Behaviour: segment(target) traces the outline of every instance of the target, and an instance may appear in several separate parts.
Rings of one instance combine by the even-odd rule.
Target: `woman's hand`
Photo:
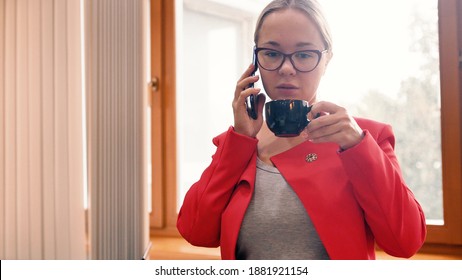
[[[238,133],[251,137],[255,137],[259,131],[262,125],[263,121],[262,113],[264,104],[266,99],[264,94],[260,94],[260,88],[250,88],[248,87],[250,83],[254,83],[259,80],[259,76],[250,76],[254,67],[252,63],[247,70],[243,74],[238,81],[236,86],[234,98],[232,104],[234,115],[234,130]],[[257,110],[257,119],[255,120],[250,117],[247,112],[246,104],[245,103],[246,97],[251,96],[249,95],[254,94],[256,98]]]
[[[308,140],[314,143],[319,143],[332,142],[338,144],[342,150],[348,149],[358,144],[363,139],[364,135],[363,131],[356,122],[352,116],[348,113],[346,109],[335,104],[323,101],[313,104],[310,114],[313,116],[320,116],[311,120],[307,127],[305,137]]]

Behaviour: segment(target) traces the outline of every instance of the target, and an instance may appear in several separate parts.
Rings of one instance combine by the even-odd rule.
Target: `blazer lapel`
[[[335,221],[339,214],[339,209],[340,205],[336,205],[337,202],[345,200],[345,197],[351,197],[351,195],[345,195],[345,191],[349,191],[347,187],[348,181],[337,152],[338,146],[334,144],[314,144],[310,142],[305,142],[292,149],[271,158],[272,161],[298,196],[305,208],[328,252],[332,257],[331,253],[336,250],[332,246],[332,233],[337,232],[336,228],[338,225]]]

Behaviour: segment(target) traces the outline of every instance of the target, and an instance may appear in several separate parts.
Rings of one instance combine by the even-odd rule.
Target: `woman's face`
[[[257,44],[257,48],[270,48],[281,52],[287,54],[303,50],[317,50],[321,51],[325,49],[320,33],[315,25],[309,17],[299,10],[293,9],[287,9],[274,12],[266,16],[261,27],[259,37]],[[319,64],[313,71],[305,73],[297,71],[293,66],[287,57],[283,64],[278,70],[272,71],[268,71],[259,67],[263,85],[268,96],[273,100],[280,99],[302,99],[307,101],[311,104],[316,102],[316,92],[321,78],[324,73],[331,54],[329,53],[324,53],[321,58]]]

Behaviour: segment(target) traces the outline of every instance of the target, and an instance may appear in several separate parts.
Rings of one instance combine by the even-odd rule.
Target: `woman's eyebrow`
[[[262,44],[263,45],[269,45],[275,47],[280,47],[280,44],[278,42],[274,41],[269,41]]]
[[[309,42],[300,42],[296,44],[296,47],[309,47],[314,46],[314,44]]]
[[[309,47],[316,46],[313,43],[309,42],[299,42],[294,46],[298,48],[305,47]],[[280,47],[281,45],[281,44],[275,41],[269,41],[262,44],[263,45],[269,45],[275,47]]]

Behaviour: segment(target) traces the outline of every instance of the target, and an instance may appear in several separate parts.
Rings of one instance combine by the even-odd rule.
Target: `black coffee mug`
[[[307,101],[290,99],[286,99],[284,100],[274,100],[270,101],[265,104],[265,112],[266,122],[270,130],[278,137],[294,137],[299,135],[303,131],[310,121],[308,120],[307,115],[311,109]]]

